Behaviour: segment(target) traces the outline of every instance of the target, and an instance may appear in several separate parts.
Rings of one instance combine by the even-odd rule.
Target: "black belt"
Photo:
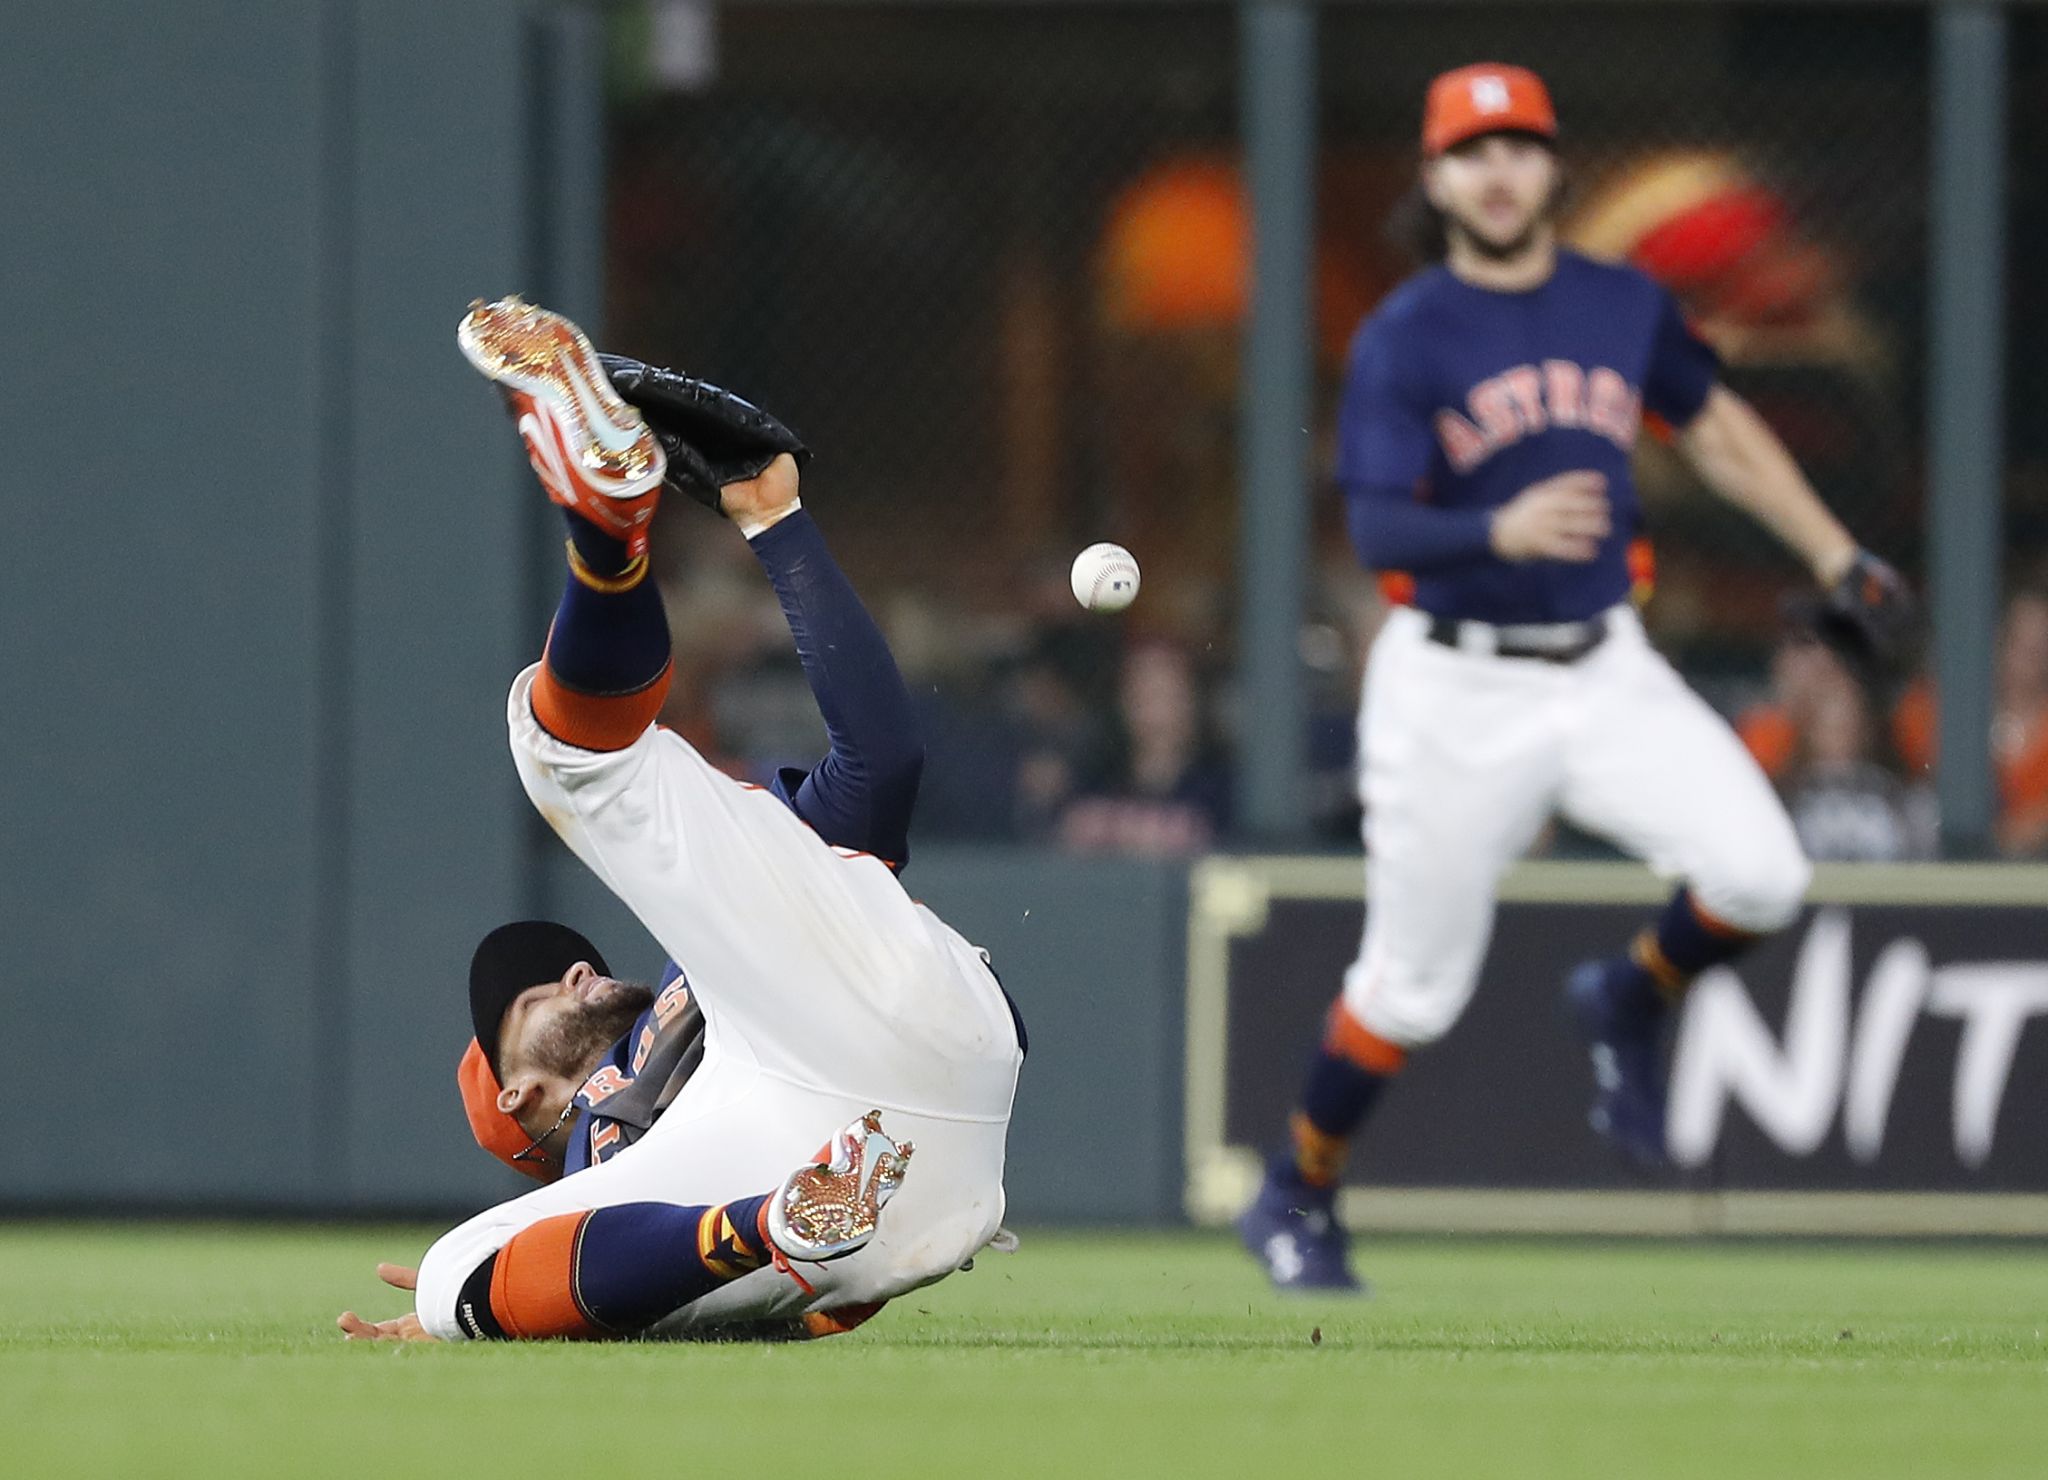
[[[1575,663],[1596,649],[1609,635],[1609,620],[1605,613],[1584,622],[1514,626],[1503,626],[1431,616],[1427,631],[1428,640],[1447,647],[1506,658],[1536,660],[1559,664]],[[1477,640],[1467,641],[1467,632],[1477,632]]]

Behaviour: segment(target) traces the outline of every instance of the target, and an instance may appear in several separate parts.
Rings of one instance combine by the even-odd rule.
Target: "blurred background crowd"
[[[1248,730],[1233,683],[1239,369],[1252,249],[1240,170],[1233,17],[1222,7],[796,8],[658,0],[612,11],[605,323],[617,348],[725,381],[785,411],[818,451],[813,495],[927,704],[934,751],[920,817],[925,836],[1050,842],[1081,851],[1183,855],[1237,838],[1232,789]],[[1832,505],[1908,577],[1921,578],[1926,478],[1928,16],[1914,7],[1597,7],[1581,27],[1512,7],[1331,8],[1322,21],[1314,322],[1320,418],[1304,430],[1326,466],[1330,409],[1354,326],[1414,264],[1399,237],[1423,79],[1472,48],[1543,70],[1565,118],[1569,239],[1588,252],[1633,261],[1669,285]],[[1759,533],[1697,486],[1668,449],[1647,438],[1640,471],[1659,562],[1645,615],[1656,638],[1764,761],[1817,858],[1898,861],[1936,854],[1934,677],[1871,686],[1816,641],[1802,574]],[[773,605],[739,550],[680,531],[659,540],[681,674],[668,721],[742,775],[815,754],[821,737]],[[2024,416],[2013,423],[1994,727],[2001,852],[2048,857],[2048,444]],[[1307,765],[1316,837],[1334,845],[1356,836],[1352,732],[1359,673],[1384,597],[1351,556],[1327,485],[1314,508],[1314,568],[1298,650],[1310,702]],[[1145,595],[1123,622],[1087,620],[1064,590],[1067,557],[1098,537],[1125,542],[1145,565]],[[2018,338],[2009,351],[2016,392],[2048,383],[2048,347]],[[2048,28],[2024,11],[2014,22],[2016,72],[2038,65]],[[2011,230],[2025,241],[2045,202],[2018,171]],[[1551,835],[1545,850],[1597,852],[1589,839]],[[2034,112],[2016,86],[2021,151]]]

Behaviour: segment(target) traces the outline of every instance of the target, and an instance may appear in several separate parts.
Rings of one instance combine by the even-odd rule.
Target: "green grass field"
[[[1361,1248],[1378,1293],[1365,1301],[1275,1297],[1231,1245],[1216,1236],[1027,1235],[1022,1251],[899,1302],[859,1334],[801,1347],[343,1346],[330,1325],[339,1308],[395,1313],[369,1270],[377,1259],[415,1256],[423,1231],[23,1225],[0,1229],[0,1476],[564,1476],[591,1466],[645,1473],[841,1477],[1314,1474],[1483,1477],[2041,1476],[2048,1473],[2048,1254],[2032,1248],[1373,1241]]]

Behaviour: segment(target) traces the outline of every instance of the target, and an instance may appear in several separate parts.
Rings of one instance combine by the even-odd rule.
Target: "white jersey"
[[[872,856],[830,846],[773,794],[726,778],[674,732],[651,728],[623,751],[585,751],[548,735],[533,718],[528,697],[537,666],[516,680],[507,705],[513,755],[530,800],[574,852],[624,901],[684,972],[706,1021],[704,1061],[644,1138],[601,1164],[483,1212],[438,1240],[423,1260],[415,1305],[427,1331],[461,1340],[455,1309],[460,1287],[477,1266],[526,1226],[558,1214],[639,1201],[710,1205],[767,1192],[820,1148],[834,1130],[876,1107],[893,1139],[915,1143],[916,1159],[870,1245],[846,1259],[804,1269],[811,1291],[770,1266],[716,1289],[663,1322],[664,1329],[783,1317],[884,1300],[954,1272],[996,1234],[1005,1208],[1002,1181],[1007,1130],[1021,1057],[1013,1018],[983,954],[906,892],[889,866]]]

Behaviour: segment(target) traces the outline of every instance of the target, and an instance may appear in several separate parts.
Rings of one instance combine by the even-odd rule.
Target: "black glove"
[[[622,356],[600,353],[598,358],[619,395],[641,412],[667,457],[666,483],[723,515],[720,492],[725,485],[757,477],[779,454],[791,453],[801,465],[811,454],[800,438],[775,417],[741,397],[709,382]]]
[[[1914,659],[1920,628],[1918,606],[1901,575],[1888,564],[1867,551],[1859,551],[1853,563],[1825,594],[1814,620],[1819,634],[1867,678],[1896,673]]]

